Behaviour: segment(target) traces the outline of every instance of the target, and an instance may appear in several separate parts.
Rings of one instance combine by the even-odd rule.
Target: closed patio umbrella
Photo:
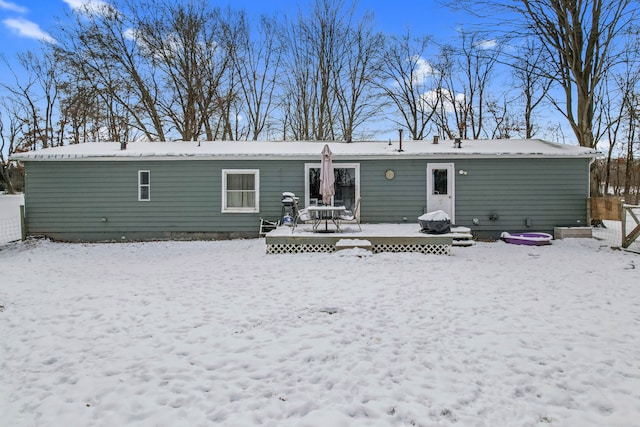
[[[322,159],[320,175],[320,192],[324,204],[330,204],[331,200],[331,197],[335,195],[335,185],[334,170],[331,157],[332,153],[328,145],[326,143],[321,153],[322,155]]]

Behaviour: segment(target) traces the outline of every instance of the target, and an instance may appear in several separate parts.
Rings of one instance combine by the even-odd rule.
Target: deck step
[[[354,249],[357,248],[364,249],[368,251],[372,251],[372,244],[370,241],[362,239],[339,239],[335,244],[336,250]]]
[[[452,244],[453,246],[462,247],[466,247],[474,245],[473,236],[470,228],[461,226],[454,226],[450,228],[453,241]]]

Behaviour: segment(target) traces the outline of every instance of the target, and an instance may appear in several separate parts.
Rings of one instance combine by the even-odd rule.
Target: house
[[[282,211],[281,194],[286,191],[294,192],[305,207],[318,198],[320,155],[325,142],[196,142],[85,143],[16,154],[12,158],[21,162],[25,169],[25,196],[27,233],[68,241],[92,241],[219,238],[258,236],[260,218],[279,219]],[[417,217],[428,211],[445,210],[455,224],[470,227],[478,237],[495,238],[503,231],[516,232],[530,230],[552,232],[554,227],[584,226],[589,224],[590,165],[597,154],[594,150],[536,140],[462,140],[459,144],[441,139],[438,144],[430,141],[380,142],[329,142],[336,174],[336,202],[351,206],[361,197],[359,215],[362,223],[417,223]]]

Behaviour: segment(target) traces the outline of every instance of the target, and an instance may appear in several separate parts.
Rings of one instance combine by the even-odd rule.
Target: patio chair
[[[358,198],[354,208],[352,212],[348,210],[341,214],[337,218],[339,222],[351,222],[355,221],[358,226],[359,230],[362,231],[358,214],[360,203],[361,198]]]
[[[260,222],[259,237],[263,237],[269,232],[276,229],[280,224],[280,222],[278,221],[272,221],[267,219],[261,218],[260,217]]]
[[[311,215],[307,209],[296,209],[296,215],[293,222],[292,229],[292,234],[295,229],[298,223],[300,222],[305,223],[312,220],[312,216]]]

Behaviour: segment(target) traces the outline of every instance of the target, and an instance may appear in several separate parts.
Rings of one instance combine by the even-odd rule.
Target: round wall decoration
[[[392,170],[390,169],[385,172],[385,177],[390,180],[394,178],[395,176],[395,172]]]

